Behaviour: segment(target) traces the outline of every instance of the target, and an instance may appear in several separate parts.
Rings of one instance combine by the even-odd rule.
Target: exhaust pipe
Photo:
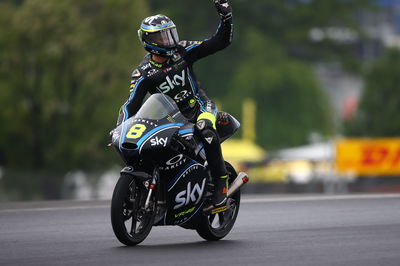
[[[210,205],[210,206],[203,209],[203,212],[207,215],[214,214],[228,210],[229,204],[227,206],[226,204],[229,198],[233,196],[239,189],[241,187],[249,181],[248,175],[244,172],[240,172],[236,178],[231,184],[228,189],[227,196],[223,204],[225,204],[224,206],[218,207],[217,208],[213,205]]]
[[[231,197],[238,189],[249,181],[248,175],[246,173],[242,172],[240,172],[236,178],[231,184],[229,187],[227,195],[227,198]]]

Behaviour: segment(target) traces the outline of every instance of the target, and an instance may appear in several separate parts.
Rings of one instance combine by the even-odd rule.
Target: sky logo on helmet
[[[175,25],[172,20],[171,20],[165,16],[161,15],[156,15],[154,16],[148,17],[144,19],[141,25],[141,30],[142,30],[146,32],[152,32],[157,31],[168,28],[173,27],[175,27]]]

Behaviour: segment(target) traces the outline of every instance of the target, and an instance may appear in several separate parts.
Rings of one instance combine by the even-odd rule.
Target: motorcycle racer
[[[216,33],[209,39],[202,41],[179,41],[178,33],[175,25],[171,19],[161,14],[145,18],[141,24],[138,34],[144,48],[149,52],[132,74],[129,97],[121,109],[117,124],[122,123],[134,115],[140,108],[147,93],[162,93],[171,97],[176,103],[182,113],[190,121],[196,124],[196,133],[202,141],[215,188],[213,199],[214,208],[223,205],[226,199],[228,184],[227,172],[222,154],[218,135],[216,129],[216,116],[218,111],[214,103],[209,99],[204,91],[199,85],[193,70],[193,64],[198,60],[225,48],[231,43],[233,34],[232,9],[227,0],[213,0],[221,21]]]

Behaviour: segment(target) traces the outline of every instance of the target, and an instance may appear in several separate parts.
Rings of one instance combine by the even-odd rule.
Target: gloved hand
[[[214,0],[214,4],[217,10],[217,11],[221,17],[222,20],[225,21],[231,18],[232,16],[232,9],[229,3],[228,4],[228,0]]]
[[[216,122],[217,120],[217,123],[221,125],[225,125],[229,124],[230,120],[229,122],[229,114],[225,112],[221,111],[219,113],[218,111]]]

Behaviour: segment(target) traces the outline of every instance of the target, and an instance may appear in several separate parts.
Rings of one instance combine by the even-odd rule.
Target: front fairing
[[[162,94],[154,94],[145,102],[136,115],[125,121],[112,132],[112,141],[113,145],[120,154],[126,163],[132,164],[141,157],[147,157],[151,159],[161,159],[170,156],[168,149],[171,143],[172,138],[184,125],[189,124],[187,120],[180,112],[174,101],[167,96]]]

